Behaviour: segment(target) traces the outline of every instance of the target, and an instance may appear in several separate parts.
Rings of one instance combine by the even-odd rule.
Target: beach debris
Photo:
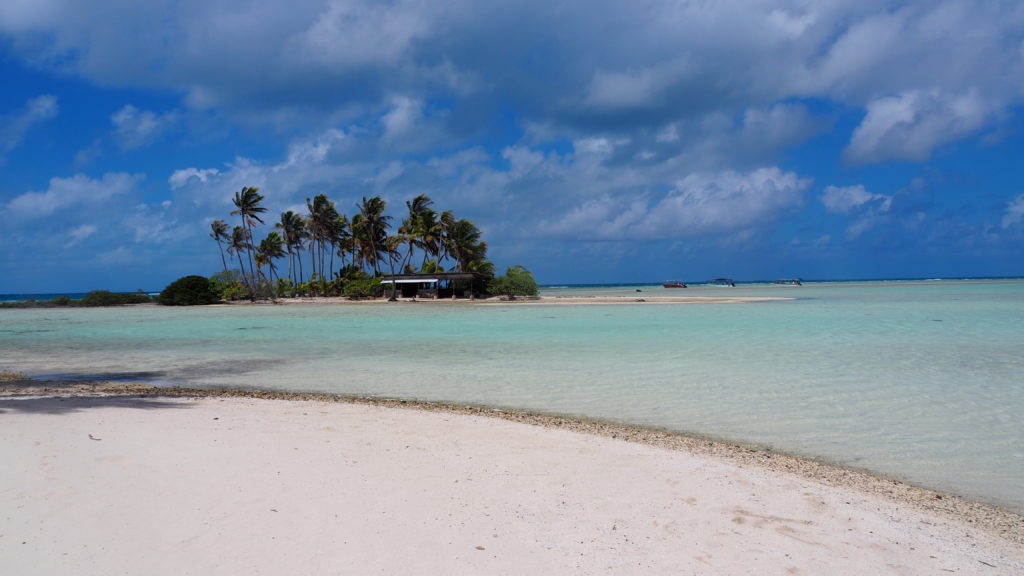
[[[479,551],[485,550],[485,547],[479,545],[474,548],[477,550],[481,550]]]
[[[91,434],[89,434],[88,437],[91,440],[97,441],[101,441],[103,439],[94,436]]]

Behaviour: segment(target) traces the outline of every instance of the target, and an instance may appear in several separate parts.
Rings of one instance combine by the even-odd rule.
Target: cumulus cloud
[[[9,115],[5,118],[0,118],[0,165],[4,162],[6,155],[16,148],[21,142],[24,136],[34,125],[54,117],[58,114],[58,102],[56,97],[52,95],[43,95],[28,100],[23,108]]]
[[[884,212],[890,209],[892,197],[880,194],[873,194],[867,191],[862,184],[848,187],[838,187],[830,185],[826,187],[825,192],[821,197],[821,201],[829,212],[840,214],[848,214],[855,211],[868,208]]]
[[[74,208],[87,207],[91,208],[104,203],[113,198],[131,192],[141,180],[143,176],[124,173],[108,173],[98,180],[90,178],[83,174],[77,174],[70,178],[55,178],[51,179],[47,190],[39,192],[28,192],[15,197],[4,207],[4,213],[8,216],[22,220],[38,219]]]
[[[1004,229],[1024,223],[1024,193],[1012,199],[1007,206],[1005,215],[1002,220],[1002,226]]]
[[[912,91],[895,96],[877,99],[867,104],[867,114],[855,131],[845,152],[846,160],[856,164],[872,163],[888,160],[923,161],[928,159],[935,148],[968,135],[988,124],[994,113],[993,107],[973,93],[956,96],[935,92]]]
[[[0,33],[10,39],[14,54],[37,66],[56,68],[102,84],[187,91],[190,106],[215,107],[245,121],[277,122],[282,117],[303,117],[307,129],[336,114],[371,114],[398,94],[417,102],[465,98],[465,105],[453,107],[453,125],[471,125],[486,106],[492,112],[510,105],[528,117],[524,120],[574,130],[656,128],[718,112],[736,116],[792,99],[824,99],[859,108],[871,106],[870,119],[851,146],[851,161],[875,162],[897,152],[896,139],[913,141],[912,151],[896,157],[922,159],[934,145],[964,137],[994,121],[1024,97],[1020,83],[1006,80],[1024,76],[1024,62],[1019,56],[1024,16],[1008,4],[949,0],[921,3],[881,0],[860,3],[781,0],[704,4],[655,0],[638,11],[628,4],[608,2],[566,4],[527,0],[498,8],[466,0],[373,2],[369,0],[296,0],[286,3],[258,3],[241,12],[227,1],[163,0],[119,6],[117,19],[72,0],[49,0],[41,11],[38,2],[5,4]],[[900,135],[890,119],[900,105],[916,109],[913,133]],[[952,110],[958,118],[944,127],[937,118]]]
[[[65,246],[65,248],[71,248],[85,240],[96,233],[98,229],[95,225],[85,224],[71,229],[68,233],[69,240]]]
[[[768,167],[745,173],[729,171],[718,174],[698,174],[690,175],[679,181],[674,189],[652,207],[643,221],[633,229],[639,237],[684,237],[705,234],[722,234],[764,224],[773,220],[782,212],[801,203],[804,193],[811,184],[811,180],[775,167]]]
[[[173,112],[161,114],[146,110],[141,110],[131,105],[125,105],[110,117],[115,130],[115,138],[125,150],[135,148],[149,144],[159,137],[177,121],[177,114]]]
[[[169,178],[168,182],[172,190],[184,187],[194,180],[200,183],[205,183],[220,173],[217,169],[206,169],[187,168],[183,169],[175,170]]]
[[[678,181],[670,191],[659,198],[648,193],[637,196],[624,194],[587,199],[557,219],[545,221],[538,231],[550,235],[597,239],[649,239],[682,238],[703,235],[739,233],[749,228],[767,225],[788,209],[800,204],[811,181],[775,167],[767,167],[744,173],[729,171],[711,174],[691,174]]]
[[[316,16],[311,26],[297,37],[302,55],[309,59],[326,65],[347,67],[377,64],[394,64],[402,58],[415,40],[430,33],[433,19],[440,15],[418,2],[401,1],[393,3],[333,1],[327,3],[326,9]],[[443,5],[438,5],[439,10],[443,11]]]
[[[597,109],[609,109],[613,110],[650,107],[659,104],[667,89],[686,75],[690,68],[682,61],[674,61],[654,67],[650,67],[639,70],[613,71],[597,70],[586,88],[583,100],[584,106]]]
[[[132,212],[124,219],[124,226],[132,232],[132,240],[136,243],[151,243],[160,244],[177,236],[178,221],[174,216],[172,211],[173,205],[169,200],[156,205],[144,204],[137,205]]]
[[[893,197],[887,195],[870,193],[861,185],[845,187],[827,186],[821,200],[828,211],[832,213],[852,216],[853,220],[846,230],[847,238],[853,239],[879,223],[891,209]]]
[[[394,100],[393,107],[381,119],[384,129],[383,139],[388,140],[394,140],[406,136],[423,117],[422,103],[407,97],[399,97]]]

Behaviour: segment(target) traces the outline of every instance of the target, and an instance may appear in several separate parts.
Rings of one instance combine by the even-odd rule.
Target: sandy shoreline
[[[280,298],[273,301],[260,301],[256,302],[240,301],[219,305],[226,306],[249,305],[295,305],[318,304],[344,305],[379,304],[475,305],[517,306],[536,305],[622,304],[715,304],[765,302],[793,300],[793,297],[701,296],[664,296],[639,293],[634,296],[550,296],[506,298],[494,297],[475,299],[427,299],[401,298],[394,302],[389,302],[387,298],[352,300],[340,297],[308,297]]]
[[[1024,571],[1024,518],[1008,512],[869,475],[740,446],[623,426],[477,408],[257,392],[152,389],[142,385],[21,385],[3,386],[0,491],[0,571],[13,574],[206,573],[698,573],[739,574],[754,573],[923,574],[942,573],[1018,574]]]

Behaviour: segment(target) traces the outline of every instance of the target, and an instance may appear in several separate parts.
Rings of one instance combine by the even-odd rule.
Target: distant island
[[[264,224],[263,196],[256,187],[243,187],[232,198],[239,224],[230,229],[226,221],[217,219],[210,224],[210,237],[218,244],[223,270],[211,279],[212,289],[222,300],[251,300],[307,296],[342,296],[350,298],[370,298],[426,295],[434,298],[491,294],[536,295],[538,288],[530,272],[521,266],[510,266],[503,276],[495,276],[495,266],[487,257],[488,246],[479,228],[470,220],[457,218],[450,209],[437,213],[429,196],[421,194],[405,203],[406,213],[398,227],[392,229],[392,216],[386,215],[387,202],[378,196],[362,198],[351,217],[339,211],[325,193],[306,200],[307,212],[303,215],[290,210],[282,212],[272,231],[256,244],[253,239],[256,227]],[[229,269],[227,255],[237,260],[238,269]],[[279,271],[278,261],[287,260],[287,271],[282,275]]]

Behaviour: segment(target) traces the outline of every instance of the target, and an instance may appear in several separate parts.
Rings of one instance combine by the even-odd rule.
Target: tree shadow
[[[111,408],[148,410],[163,409],[179,409],[188,408],[192,405],[169,398],[134,396],[98,396],[90,397],[74,396],[72,397],[12,397],[0,399],[0,415],[10,412],[17,412],[35,414],[64,414],[93,409]]]

